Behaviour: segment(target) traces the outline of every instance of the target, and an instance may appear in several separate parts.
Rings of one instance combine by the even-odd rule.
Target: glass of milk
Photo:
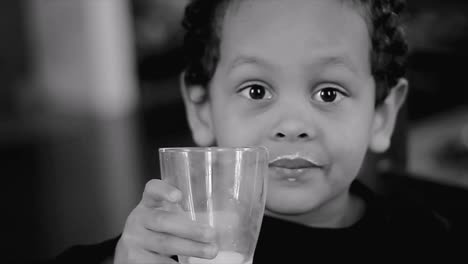
[[[187,256],[178,256],[180,263],[187,264],[251,264],[259,234],[265,206],[268,168],[268,153],[265,147],[247,147],[231,148],[211,147],[207,148],[195,147],[188,148],[159,148],[159,154],[162,179],[181,190],[183,197],[176,210],[181,211],[193,220],[212,226],[216,231],[216,240],[219,250],[218,255],[213,259],[206,259]]]

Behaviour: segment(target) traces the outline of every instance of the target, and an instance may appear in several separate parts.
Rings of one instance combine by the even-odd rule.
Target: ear
[[[372,134],[370,145],[370,150],[377,153],[381,153],[386,151],[390,147],[391,138],[395,125],[398,113],[406,98],[408,90],[408,81],[404,78],[400,78],[398,82],[391,90],[384,102],[380,105],[376,107],[373,123]]]
[[[215,143],[211,117],[211,109],[209,100],[206,89],[204,87],[196,85],[186,85],[184,77],[186,73],[181,73],[179,81],[182,95],[186,110],[186,114],[192,134],[193,139],[198,146],[209,146]]]

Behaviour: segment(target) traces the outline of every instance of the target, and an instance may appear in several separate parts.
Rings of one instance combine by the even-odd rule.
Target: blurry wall
[[[410,124],[408,131],[408,170],[424,179],[452,186],[468,188],[468,142],[464,139],[468,137],[468,82],[464,65],[468,58],[468,1],[429,1],[415,0],[409,1],[411,16],[408,20],[407,32],[411,49],[408,75],[410,82],[409,104],[408,117]]]
[[[12,73],[2,75],[1,95],[2,107],[0,118],[0,172],[3,182],[1,197],[5,204],[1,214],[6,216],[8,230],[3,232],[6,254],[2,256],[2,263],[21,263],[25,261],[51,258],[72,245],[94,243],[116,236],[121,232],[127,216],[139,200],[144,183],[141,132],[138,121],[139,94],[134,53],[133,33],[130,2],[123,0],[24,0],[20,1],[1,1],[0,6],[0,32],[6,41],[2,41],[0,55],[4,60],[0,62],[2,69]]]
[[[29,69],[28,61],[28,52],[26,38],[26,28],[23,10],[24,1],[20,0],[16,1],[3,1],[0,5],[0,34],[2,37],[2,41],[0,41],[0,80],[1,84],[0,93],[0,118],[7,118],[16,114],[18,106],[16,103],[18,94],[23,91],[16,91],[21,89],[21,78],[26,75]]]
[[[34,58],[33,64],[38,92],[45,106],[56,112],[75,115],[91,114],[108,118],[117,117],[134,111],[138,94],[136,87],[131,24],[130,20],[129,3],[124,0],[82,0],[78,1],[66,0],[30,0],[29,5],[29,27],[31,34],[32,47]]]

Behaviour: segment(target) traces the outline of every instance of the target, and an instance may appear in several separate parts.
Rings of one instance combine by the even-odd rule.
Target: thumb
[[[176,203],[181,199],[182,195],[180,190],[169,184],[161,180],[157,179],[153,179],[148,182],[145,187],[141,203],[145,206],[151,208],[155,208],[164,206],[164,202]]]

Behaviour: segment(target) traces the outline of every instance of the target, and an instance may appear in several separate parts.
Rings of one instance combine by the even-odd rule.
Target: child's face
[[[260,145],[268,147],[271,161],[283,158],[270,169],[267,202],[267,210],[285,214],[304,214],[324,205],[338,208],[351,182],[357,175],[367,150],[372,142],[387,139],[380,134],[387,113],[380,113],[379,108],[375,108],[375,86],[370,67],[370,39],[367,24],[356,8],[340,1],[320,0],[247,0],[230,6],[223,22],[220,51],[220,60],[209,89],[209,101],[202,106],[198,106],[189,114],[195,139],[214,140],[218,146],[245,146]]]

